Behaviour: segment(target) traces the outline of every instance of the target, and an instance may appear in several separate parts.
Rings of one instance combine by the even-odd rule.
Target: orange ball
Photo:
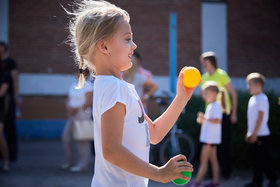
[[[184,73],[183,82],[184,86],[190,88],[196,87],[200,82],[201,80],[201,76],[200,72],[197,68],[189,66],[190,67],[185,67],[182,69],[183,75]]]

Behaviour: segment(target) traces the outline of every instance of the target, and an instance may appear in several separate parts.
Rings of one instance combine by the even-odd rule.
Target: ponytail
[[[76,88],[77,89],[81,89],[83,86],[85,82],[85,74],[84,76],[85,70],[84,68],[85,64],[84,66],[84,61],[83,57],[80,57],[80,61],[79,72],[80,76],[79,74],[78,84]]]
[[[226,100],[227,99],[226,90],[223,88],[219,88],[221,93],[221,99],[220,100],[223,111],[227,114],[230,114],[229,108],[228,108]]]

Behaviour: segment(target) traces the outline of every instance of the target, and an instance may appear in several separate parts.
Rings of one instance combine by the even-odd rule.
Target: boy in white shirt
[[[248,106],[247,116],[248,120],[248,130],[245,139],[249,146],[249,150],[253,164],[253,178],[252,182],[245,185],[247,187],[258,187],[262,186],[263,174],[264,172],[270,181],[269,187],[273,187],[277,186],[276,181],[277,178],[274,170],[269,148],[269,139],[270,131],[268,127],[269,111],[269,104],[267,96],[263,92],[263,88],[265,81],[264,76],[259,73],[251,73],[246,78],[248,85],[249,92],[252,96],[249,101]]]
[[[197,122],[202,125],[201,129],[200,138],[200,142],[203,144],[201,152],[200,160],[200,164],[199,171],[194,183],[188,186],[195,187],[201,187],[201,182],[207,170],[208,166],[208,161],[212,162],[211,163],[213,176],[213,182],[212,182],[206,186],[216,187],[220,186],[219,183],[219,166],[217,158],[217,145],[221,143],[221,131],[222,109],[221,104],[217,102],[217,96],[219,92],[218,84],[214,81],[206,81],[202,88],[202,92],[204,100],[208,103],[205,114],[199,111],[197,118]]]

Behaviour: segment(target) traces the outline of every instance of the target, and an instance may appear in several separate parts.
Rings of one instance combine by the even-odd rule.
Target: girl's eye
[[[131,41],[131,38],[127,38],[126,41],[129,41],[127,42]]]

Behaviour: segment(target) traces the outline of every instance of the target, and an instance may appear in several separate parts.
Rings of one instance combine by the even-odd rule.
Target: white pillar
[[[9,39],[9,0],[0,0],[0,26],[1,24],[0,29],[0,40],[5,42],[8,43]]]
[[[222,1],[218,2],[217,1],[215,2],[202,2],[201,4],[202,22],[201,20],[202,26],[201,24],[202,32],[202,52],[210,51],[214,51],[216,53],[218,62],[218,67],[227,71],[227,5],[226,3]]]

